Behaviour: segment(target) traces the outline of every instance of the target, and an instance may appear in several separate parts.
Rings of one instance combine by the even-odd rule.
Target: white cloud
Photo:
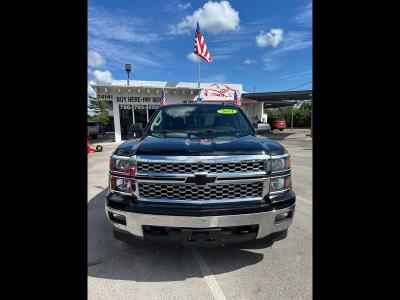
[[[311,37],[309,32],[288,32],[283,42],[282,43],[282,47],[278,48],[280,49],[275,50],[276,53],[279,53],[291,51],[298,50],[310,47],[312,43]]]
[[[248,58],[246,58],[243,63],[246,64],[250,64],[254,63],[254,60],[252,60]]]
[[[284,31],[283,30],[279,28],[275,28],[266,33],[263,31],[260,32],[258,36],[256,36],[256,42],[259,47],[266,47],[270,45],[275,48],[281,43],[283,39],[283,35]]]
[[[146,46],[146,51],[143,51],[143,46],[130,43],[118,43],[104,39],[94,38],[90,38],[89,41],[90,48],[100,51],[104,54],[107,60],[107,68],[123,69],[125,63],[131,63],[133,68],[134,73],[136,67],[147,66],[160,67],[160,63],[163,58],[168,61],[172,61],[171,55],[170,55],[168,50],[152,45]]]
[[[303,26],[311,26],[312,24],[312,2],[311,2],[306,5],[302,7],[297,10],[298,12],[294,18],[291,20],[293,21],[297,24]]]
[[[273,56],[264,56],[264,58],[262,60],[264,64],[264,70],[272,71],[277,69],[280,65],[280,62]]]
[[[105,71],[95,70],[93,73],[93,75],[95,79],[95,81],[99,83],[99,84],[103,84],[108,85],[112,83],[112,81],[113,81],[111,72],[107,70]]]
[[[91,98],[92,97],[96,97],[96,93],[92,87],[88,84],[87,93],[88,91],[88,99],[90,95]]]
[[[274,70],[278,68],[281,64],[279,60],[285,55],[289,52],[308,48],[312,45],[311,34],[308,32],[288,32],[285,36],[281,46],[277,49],[273,50],[269,52],[264,55],[262,60],[264,64],[264,70]]]
[[[89,51],[88,54],[88,65],[91,67],[98,67],[105,63],[105,60],[98,52],[94,51]]]
[[[112,13],[100,7],[95,7],[89,7],[88,20],[88,30],[89,34],[103,39],[110,39],[131,42],[150,43],[160,39],[159,35],[150,31],[152,24],[137,16],[124,14],[116,12]]]
[[[187,58],[192,61],[194,62],[198,62],[199,56],[192,52],[192,53],[187,54]]]
[[[179,3],[178,6],[179,9],[182,10],[189,9],[187,8],[191,7],[191,3],[189,2],[184,4]]]
[[[312,77],[312,71],[310,70],[311,71],[306,71],[297,73],[287,74],[280,77],[281,79],[292,80],[297,80],[301,79],[308,78]]]
[[[176,34],[195,33],[197,21],[199,22],[201,30],[215,34],[230,31],[235,31],[239,30],[239,22],[240,24],[239,12],[232,7],[228,1],[215,2],[209,1],[200,8],[193,12],[193,14],[186,16],[183,21],[172,27],[170,34]]]
[[[97,85],[97,82],[93,80],[90,80],[89,83],[91,85]]]

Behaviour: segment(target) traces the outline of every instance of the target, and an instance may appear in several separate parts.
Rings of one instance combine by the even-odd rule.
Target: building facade
[[[206,102],[233,102],[235,90],[240,99],[243,92],[241,84],[201,83],[199,87],[198,83],[184,82],[174,82],[144,81],[132,80],[128,82],[124,80],[114,80],[111,85],[90,85],[95,90],[98,100],[108,102],[109,111],[109,115],[113,117],[115,138],[117,142],[130,138],[128,133],[133,124],[142,124],[138,126],[144,128],[149,121],[152,115],[160,105],[160,97],[163,90],[166,100],[166,104],[193,103],[197,101]],[[263,104],[254,100],[242,100],[242,109],[254,124],[263,114]]]

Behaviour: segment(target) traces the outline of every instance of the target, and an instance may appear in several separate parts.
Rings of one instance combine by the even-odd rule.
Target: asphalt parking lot
[[[108,157],[119,143],[103,143],[103,152],[89,154],[88,163],[88,299],[312,299],[312,141],[309,136],[310,130],[296,129],[292,131],[274,132],[268,136],[277,140],[290,152],[292,160],[292,180],[297,199],[295,216],[286,239],[277,242],[267,248],[247,247],[191,248],[167,246],[148,246],[142,247],[129,245],[113,239],[112,230],[105,215],[104,198],[107,185]]]

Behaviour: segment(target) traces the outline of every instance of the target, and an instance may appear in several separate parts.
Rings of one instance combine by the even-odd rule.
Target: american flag
[[[166,101],[164,91],[162,91],[160,98],[160,106],[162,106],[166,105]]]
[[[212,62],[212,58],[208,50],[200,29],[199,23],[197,21],[197,27],[195,37],[194,49],[194,53],[201,57],[208,62]]]
[[[234,95],[234,104],[237,106],[241,106],[241,100],[239,99],[237,94],[235,90]]]

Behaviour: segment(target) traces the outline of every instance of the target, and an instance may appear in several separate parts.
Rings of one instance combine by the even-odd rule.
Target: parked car
[[[269,123],[271,127],[271,131],[275,129],[280,129],[278,130],[282,131],[287,127],[287,123],[283,118],[275,117],[269,117],[267,122]]]
[[[88,121],[87,124],[87,132],[88,136],[92,138],[92,139],[96,139],[99,133],[99,129],[96,123],[97,122]]]
[[[142,137],[128,140],[117,147],[110,156],[109,187],[105,199],[105,213],[113,228],[114,236],[117,240],[137,243],[141,241],[175,242],[187,245],[214,246],[243,242],[256,241],[258,245],[266,247],[272,242],[285,238],[294,216],[296,197],[292,189],[290,157],[288,152],[281,144],[264,136],[257,135],[246,115],[241,109],[233,105],[211,104],[173,104],[160,107],[144,130]]]
[[[100,121],[95,121],[97,122],[94,122],[98,128],[98,131],[100,135],[105,135],[105,131],[106,127],[105,123]]]
[[[258,123],[254,125],[254,126],[256,133],[264,133],[269,132],[271,131],[271,127],[270,124],[266,123],[264,123],[260,122],[262,123]]]

